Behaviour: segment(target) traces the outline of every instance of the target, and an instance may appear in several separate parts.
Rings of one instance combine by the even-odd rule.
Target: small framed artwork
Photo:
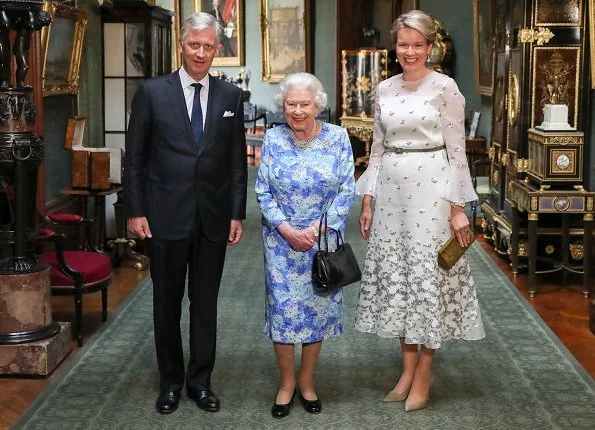
[[[474,24],[474,47],[475,79],[476,89],[479,94],[490,96],[492,95],[493,59],[493,48],[495,41],[494,30],[495,32],[495,18],[496,6],[494,0],[473,0]]]
[[[53,3],[47,0],[44,5],[44,9],[52,16],[52,22],[48,27],[44,27],[41,32],[43,62],[42,75],[43,95],[48,96],[68,94],[77,95],[79,83],[79,71],[83,41],[87,20],[87,12],[62,4]]]
[[[470,120],[469,130],[468,137],[471,138],[475,138],[477,131],[478,126],[481,113],[480,111],[473,111]]]
[[[220,37],[220,44],[215,58],[212,65],[215,67],[228,66],[240,66],[244,65],[244,0],[194,0],[194,10],[197,12],[206,12],[214,16],[217,21],[222,27],[223,31]]]
[[[262,47],[263,56],[262,71],[262,79],[271,83],[280,82],[287,74],[310,71],[310,11],[309,0],[260,0]]]

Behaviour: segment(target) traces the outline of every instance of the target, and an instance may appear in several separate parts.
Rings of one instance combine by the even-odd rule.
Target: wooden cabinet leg
[[[583,218],[583,230],[584,234],[583,243],[583,293],[586,299],[591,293],[591,278],[590,274],[591,270],[591,261],[592,239],[593,214],[586,214]],[[594,322],[593,321],[593,301],[591,304],[591,330],[593,331]]]
[[[537,230],[538,214],[533,213],[528,216],[528,279],[528,291],[530,297],[534,297],[536,293],[536,279],[537,249]]]
[[[513,206],[512,217],[512,223],[511,246],[511,259],[512,273],[513,277],[518,277],[518,261],[519,239],[519,234],[520,214],[517,206]]]

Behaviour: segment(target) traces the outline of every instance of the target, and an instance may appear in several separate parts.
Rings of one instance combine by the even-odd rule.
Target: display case
[[[363,49],[359,50],[342,50],[342,110],[341,125],[346,128],[349,134],[363,142],[366,151],[355,159],[356,165],[366,163],[368,159],[372,142],[372,135],[374,116],[374,100],[376,88],[381,81],[388,77],[387,50]]]
[[[103,74],[104,106],[104,147],[124,148],[124,141],[133,97],[143,80],[172,72],[172,51],[175,47],[172,38],[172,28],[173,12],[143,2],[127,3],[123,6],[116,5],[110,8],[102,8]]]

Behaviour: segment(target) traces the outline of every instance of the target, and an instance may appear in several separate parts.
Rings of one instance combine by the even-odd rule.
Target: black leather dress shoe
[[[306,400],[300,393],[300,398],[303,406],[305,410],[309,413],[314,414],[320,413],[322,409],[322,404],[320,400],[321,399],[311,400]]]
[[[220,402],[217,396],[209,389],[204,389],[195,391],[193,390],[188,390],[187,394],[190,399],[194,400],[197,406],[201,409],[208,412],[215,412],[219,411],[220,407]]]
[[[290,409],[293,404],[296,392],[294,390],[294,392],[291,399],[289,403],[285,404],[279,404],[275,403],[272,408],[271,410],[271,414],[273,418],[283,418],[289,415]]]
[[[162,391],[158,397],[155,405],[157,412],[163,414],[167,414],[172,413],[177,410],[180,397],[180,393],[172,392]]]

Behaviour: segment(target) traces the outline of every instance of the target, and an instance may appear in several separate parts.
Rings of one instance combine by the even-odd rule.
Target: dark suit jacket
[[[134,96],[126,141],[124,176],[124,203],[127,217],[146,216],[154,239],[177,240],[187,237],[199,215],[206,237],[210,240],[225,240],[229,235],[230,219],[244,220],[246,209],[247,166],[241,90],[226,82],[210,77],[207,113],[200,151],[194,140],[178,71],[171,74],[145,81]]]

